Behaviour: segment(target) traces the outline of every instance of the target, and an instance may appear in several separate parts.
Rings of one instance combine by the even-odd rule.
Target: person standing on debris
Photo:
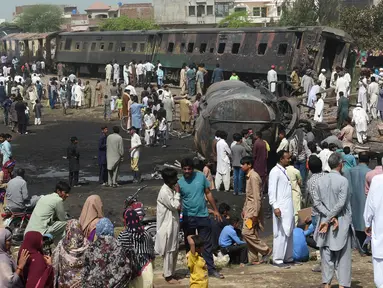
[[[205,196],[212,208],[214,217],[218,220],[222,222],[222,217],[218,210],[213,196],[209,188],[210,184],[203,173],[194,171],[194,161],[190,158],[186,158],[181,161],[181,165],[183,172],[183,177],[178,181],[178,185],[175,186],[175,190],[181,193],[183,218],[183,228],[185,235],[185,239],[192,235],[195,235],[197,230],[204,243],[204,248],[202,254],[203,257],[206,262],[209,276],[221,279],[225,277],[217,271],[214,263],[212,251],[211,224],[205,199]],[[185,240],[186,251],[190,250],[189,244]]]
[[[376,175],[372,180],[370,189],[367,198],[364,213],[364,219],[366,228],[365,231],[367,236],[371,237],[372,257],[374,276],[374,280],[376,287],[383,287],[383,269],[382,265],[383,261],[383,253],[382,249],[383,237],[383,211],[382,207],[383,199],[382,189],[383,183],[383,175]]]
[[[99,138],[98,147],[98,155],[99,175],[99,184],[101,184],[104,186],[106,186],[108,182],[107,158],[106,152],[107,150],[107,143],[108,129],[106,126],[102,126],[104,127],[101,127],[101,134]]]
[[[242,233],[243,237],[247,244],[249,250],[257,259],[248,259],[257,262],[256,264],[267,263],[272,253],[272,249],[268,247],[268,245],[261,240],[259,236],[259,232],[264,230],[263,224],[262,201],[262,181],[258,174],[254,170],[252,157],[246,156],[241,159],[241,168],[246,177],[246,197],[242,212],[243,224]],[[258,258],[258,252],[263,256],[260,262]]]
[[[364,248],[363,245],[366,239],[365,229],[365,225],[363,215],[364,210],[366,201],[365,188],[365,181],[367,173],[372,170],[368,167],[370,159],[368,155],[365,151],[364,153],[359,153],[359,164],[355,167],[348,169],[343,172],[344,177],[348,180],[349,188],[348,194],[350,195],[351,199],[352,222],[355,230],[356,237],[359,243],[359,251],[363,254],[367,254],[367,252]]]
[[[106,76],[106,85],[110,85],[112,76],[113,66],[112,67],[111,63],[108,63],[105,68]]]
[[[319,123],[323,122],[323,115],[324,105],[324,101],[322,98],[323,94],[326,94],[324,93],[318,93],[316,94],[317,100],[315,104],[314,121],[318,122]]]
[[[287,174],[286,168],[290,162],[290,155],[287,151],[283,150],[277,153],[278,164],[271,170],[269,177],[269,188],[268,192],[269,196],[269,203],[274,211],[273,216],[273,232],[274,236],[273,241],[273,264],[280,268],[286,268],[290,267],[288,263],[293,263],[293,240],[294,218],[294,210],[293,206],[291,182]]]
[[[317,98],[317,93],[319,93],[321,89],[320,85],[321,85],[320,81],[316,81],[314,86],[311,89],[308,94],[308,97],[307,106],[311,107],[315,107],[316,102]]]
[[[224,81],[224,76],[222,68],[220,68],[220,63],[219,65],[217,62],[216,67],[213,72],[211,82],[212,84],[215,83],[219,82]]]
[[[337,128],[341,130],[344,123],[349,114],[349,101],[346,97],[343,91],[340,91],[339,94],[338,106],[337,115]]]
[[[275,93],[276,91],[276,87],[278,79],[277,72],[275,70],[275,65],[272,65],[270,70],[269,70],[267,75],[268,87],[271,93]]]
[[[79,162],[80,154],[78,150],[78,138],[74,136],[70,138],[71,143],[67,149],[67,158],[69,162],[69,183],[70,187],[80,187],[79,183],[78,185],[79,179],[79,174],[80,166]]]
[[[337,104],[339,107],[340,103],[339,102],[343,93],[343,95],[347,100],[348,98],[349,83],[348,81],[344,76],[344,72],[339,72],[338,76],[339,76],[336,82],[336,86],[335,91],[337,95],[336,100],[337,100]]]
[[[300,87],[300,81],[298,73],[299,70],[298,67],[294,67],[292,72],[290,76],[292,88],[295,90],[298,90]]]
[[[369,108],[373,119],[377,119],[377,108],[378,102],[379,88],[379,84],[375,81],[375,77],[371,77],[371,82],[368,87],[369,103]]]
[[[312,73],[311,69],[307,69],[305,75],[302,77],[301,82],[301,86],[302,86],[305,93],[304,97],[308,97],[309,93],[314,85],[314,81],[312,77],[311,78],[311,73]]]
[[[218,191],[219,191],[222,182],[226,193],[230,191],[230,175],[231,169],[230,165],[231,151],[226,141],[228,136],[226,132],[222,131],[219,139],[216,144],[217,154],[217,166],[216,170],[217,170],[215,181],[215,185]]]
[[[368,114],[366,112],[362,107],[363,106],[359,103],[358,103],[356,108],[353,109],[353,115],[352,122],[355,123],[355,128],[358,141],[360,144],[364,144],[364,143],[367,139],[367,132],[369,120]]]
[[[355,150],[354,149],[353,138],[354,130],[355,130],[353,126],[351,124],[351,118],[349,117],[348,116],[345,120],[346,124],[347,124],[341,131],[339,138],[342,139],[343,147],[350,147],[351,151]]]
[[[326,71],[326,69],[322,69],[320,74],[318,78],[318,80],[321,82],[320,87],[323,89],[321,90],[326,90],[327,88],[327,79],[325,75]],[[325,91],[322,96],[323,99],[325,99],[327,95],[327,94]]]
[[[119,172],[119,168],[124,156],[124,152],[123,139],[119,134],[120,130],[118,126],[113,126],[113,133],[107,137],[107,158],[108,180],[108,186],[110,187],[117,188],[118,186],[117,181]]]
[[[178,178],[176,170],[172,168],[164,168],[161,173],[164,183],[159,192],[157,200],[157,231],[155,245],[155,251],[163,257],[163,276],[169,284],[179,284],[175,276],[175,269],[177,265],[177,259],[179,247],[179,232],[180,226],[179,215],[179,211],[181,207],[181,199],[179,191],[175,191],[175,185],[177,185]]]
[[[333,153],[329,159],[329,165],[332,171],[321,178],[318,182],[317,193],[313,193],[313,206],[319,212],[318,223],[318,227],[315,231],[314,235],[314,239],[320,249],[322,268],[322,282],[325,288],[330,288],[335,271],[338,279],[339,287],[351,287],[352,257],[352,252],[351,245],[352,241],[351,226],[352,221],[350,200],[350,196],[348,190],[349,185],[347,179],[340,174],[342,170],[343,164],[342,156],[338,153]]]
[[[367,103],[367,92],[368,86],[367,79],[365,76],[361,76],[358,82],[358,103],[361,103],[363,109],[367,112],[368,108]]]

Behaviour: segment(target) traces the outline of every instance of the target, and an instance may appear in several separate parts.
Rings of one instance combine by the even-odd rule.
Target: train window
[[[186,44],[185,43],[181,43],[181,46],[180,51],[183,52],[185,51]]]
[[[301,48],[302,32],[297,32],[295,33],[296,37],[296,49],[300,50],[299,49]]]
[[[81,44],[80,42],[76,42],[75,47],[76,50],[80,50]]]
[[[189,53],[193,53],[194,47],[194,43],[188,43],[188,47],[187,52]]]
[[[232,54],[238,54],[239,52],[240,47],[240,43],[233,43],[232,50]]]
[[[138,44],[137,43],[133,43],[132,46],[132,52],[136,52],[137,50]]]
[[[172,53],[174,49],[174,43],[173,42],[169,42],[167,51],[170,53]]]
[[[120,46],[119,51],[121,52],[125,52],[126,50],[126,43],[121,43]]]
[[[260,43],[258,47],[258,51],[257,51],[258,53],[256,54],[260,55],[264,55],[266,53],[267,47],[267,43]]]
[[[95,51],[96,47],[96,43],[94,41],[91,45],[91,51]]]
[[[102,51],[104,51],[105,45],[102,41],[99,46],[99,50]]]
[[[207,44],[208,43],[201,43],[200,46],[200,52],[201,54],[206,52]]]
[[[113,51],[114,45],[114,43],[109,43],[108,46],[108,51]]]
[[[219,43],[218,50],[217,49],[218,54],[223,54],[225,50],[226,44],[227,43]]]
[[[145,52],[145,43],[140,43],[140,52]]]
[[[70,50],[71,49],[72,39],[71,38],[67,38],[65,41],[65,50]]]
[[[214,47],[211,47],[210,49],[210,53],[214,53]]]
[[[279,44],[278,48],[277,55],[280,56],[286,55],[287,51],[287,47],[288,47],[287,43],[283,43]]]
[[[82,50],[85,50],[85,52],[88,48],[88,42],[84,42],[83,45]]]
[[[64,50],[63,49],[64,43],[62,40],[60,43],[60,51]]]

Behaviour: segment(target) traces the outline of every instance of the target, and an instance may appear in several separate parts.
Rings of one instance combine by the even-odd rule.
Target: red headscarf
[[[43,250],[43,238],[41,233],[33,231],[25,233],[24,241],[19,251],[19,257],[22,250],[26,249],[30,252],[30,257],[23,271],[23,278],[27,288],[40,288],[53,287],[54,280],[53,267],[47,265],[44,259]]]

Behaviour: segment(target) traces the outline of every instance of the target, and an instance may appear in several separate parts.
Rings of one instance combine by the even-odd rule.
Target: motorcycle
[[[21,212],[13,212],[9,209],[5,207],[4,209],[4,213],[0,214],[3,220],[3,224],[4,226],[9,228],[12,232],[12,240],[15,245],[18,246],[23,242],[25,230],[29,222],[33,209],[32,210],[27,208],[27,209]]]
[[[146,186],[139,187],[136,192],[136,193],[128,197],[125,201],[125,210],[129,208],[130,209],[135,210],[135,211],[138,215],[142,224],[143,224],[145,230],[152,238],[155,244],[157,231],[156,216],[146,216],[145,209],[143,203],[138,201],[138,196],[139,192],[145,189],[148,185],[144,185]],[[179,236],[178,234],[179,244],[181,244],[184,242],[184,231],[183,233],[182,227],[180,227]],[[182,225],[182,214],[181,212],[180,219],[180,225]]]

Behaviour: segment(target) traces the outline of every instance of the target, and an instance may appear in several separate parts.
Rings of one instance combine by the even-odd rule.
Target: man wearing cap
[[[326,71],[326,69],[322,69],[320,74],[318,78],[319,81],[321,81],[320,87],[324,90],[328,89],[327,88],[327,79],[325,75]],[[322,97],[320,97],[324,100],[326,98],[327,94],[328,93],[322,93]]]
[[[131,148],[129,149],[131,157],[131,168],[133,172],[133,183],[139,183],[141,180],[141,176],[139,170],[139,165],[140,148],[142,145],[141,139],[139,135],[137,133],[137,128],[133,127],[129,128],[129,132],[131,136]]]
[[[315,105],[315,110],[314,121],[321,123],[323,120],[323,114],[324,102],[322,98],[323,94],[324,93],[317,93],[316,95],[317,99]]]
[[[369,118],[366,112],[362,107],[361,103],[358,103],[356,108],[353,109],[353,115],[352,122],[355,123],[355,126],[357,138],[359,143],[362,144],[367,140],[367,132],[369,120]]]
[[[270,92],[275,93],[276,91],[276,86],[278,79],[277,72],[275,70],[275,65],[272,65],[270,70],[268,72],[267,79],[269,86],[269,88]]]

